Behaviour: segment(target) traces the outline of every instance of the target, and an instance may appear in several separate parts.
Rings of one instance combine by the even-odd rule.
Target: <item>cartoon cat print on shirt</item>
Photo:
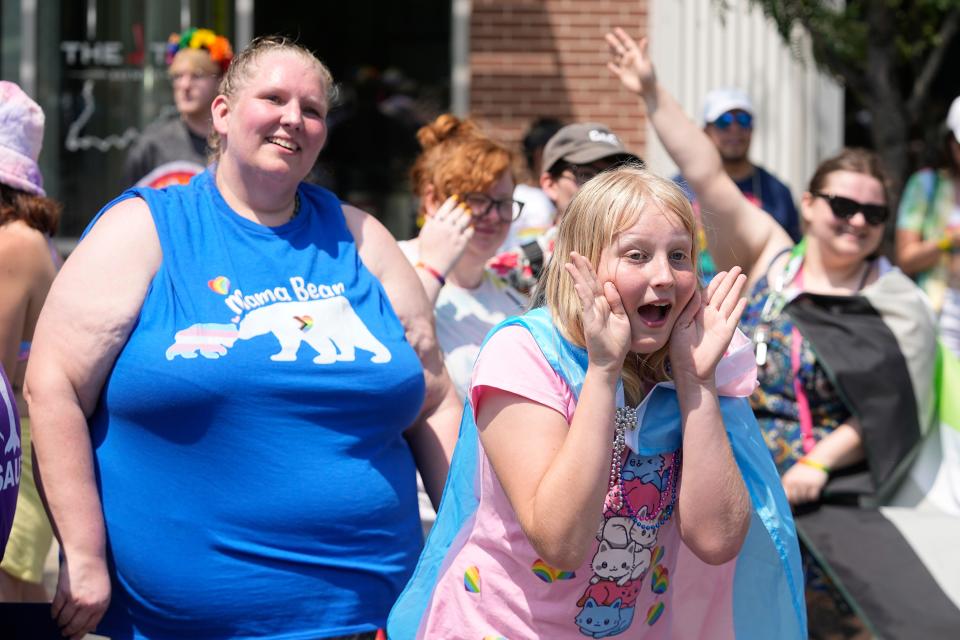
[[[659,491],[663,490],[669,472],[663,474],[664,460],[662,455],[646,456],[631,452],[623,466],[621,476],[624,482],[638,479],[644,484],[653,484]]]
[[[634,614],[641,592],[653,600],[642,605],[663,609],[662,595],[666,590],[666,568],[660,565],[664,553],[658,542],[660,527],[654,525],[663,507],[663,487],[669,488],[671,468],[669,455],[644,456],[629,452],[623,459],[619,492],[610,491],[606,499],[603,518],[598,528],[596,537],[599,542],[590,564],[593,574],[584,593],[576,604],[580,609],[573,620],[581,634],[595,638],[603,638],[624,634],[634,621]],[[650,571],[665,578],[653,584],[648,577]],[[656,623],[658,616],[646,620],[651,625]]]
[[[630,626],[633,620],[636,603],[641,590],[640,581],[632,581],[625,586],[617,586],[613,582],[604,580],[597,584],[590,584],[576,604],[582,608],[574,620],[584,635],[599,638],[620,634]]]
[[[576,622],[582,634],[596,638],[603,638],[621,633],[627,629],[633,621],[634,607],[625,608],[620,598],[608,605],[599,604],[591,598],[588,598],[576,618]]]
[[[652,546],[656,541],[656,534],[652,535],[634,523],[631,518],[617,516],[608,519],[604,522],[598,535],[600,543],[591,564],[595,575],[591,579],[591,583],[596,583],[602,580],[611,580],[622,586],[633,580],[641,578],[650,567],[651,559],[651,552],[647,545]],[[640,519],[647,518],[645,506],[637,515]]]

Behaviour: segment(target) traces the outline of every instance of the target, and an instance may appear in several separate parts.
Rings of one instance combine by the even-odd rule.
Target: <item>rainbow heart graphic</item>
[[[480,579],[478,566],[469,566],[464,573],[464,587],[467,592],[474,593],[480,593]]]
[[[228,278],[224,276],[218,276],[215,278],[208,281],[208,287],[213,291],[221,295],[225,295],[229,292],[230,286],[230,282]]]
[[[665,608],[664,603],[662,602],[655,602],[648,610],[646,617],[647,624],[651,626],[656,623],[661,616]]]
[[[539,559],[532,565],[531,569],[536,576],[543,581],[549,583],[561,580],[569,580],[575,578],[575,573],[571,571],[564,571],[556,569],[546,564]]]
[[[483,637],[483,640],[507,640],[504,636],[498,635],[487,635]]]
[[[659,594],[666,592],[669,581],[669,573],[667,568],[662,565],[657,565],[651,574],[651,588],[654,593]]]

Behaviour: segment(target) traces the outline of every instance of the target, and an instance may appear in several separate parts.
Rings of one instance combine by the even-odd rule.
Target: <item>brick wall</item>
[[[553,116],[565,122],[598,121],[609,125],[624,141],[628,148],[642,155],[644,148],[644,120],[636,97],[621,89],[619,82],[605,67],[609,55],[602,36],[614,26],[621,26],[635,37],[645,34],[648,26],[647,0],[473,0],[470,27],[470,112],[494,137],[519,147],[519,141],[531,120],[543,116]]]

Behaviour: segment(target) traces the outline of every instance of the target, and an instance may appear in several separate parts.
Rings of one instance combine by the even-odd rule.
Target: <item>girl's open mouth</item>
[[[671,303],[653,303],[640,306],[637,311],[640,318],[648,327],[655,328],[664,325],[672,307]]]

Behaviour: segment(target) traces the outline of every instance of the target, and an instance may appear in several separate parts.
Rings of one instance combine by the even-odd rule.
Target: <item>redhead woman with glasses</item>
[[[512,155],[504,146],[486,136],[473,121],[445,114],[419,130],[418,138],[423,149],[412,170],[414,189],[419,197],[424,224],[418,238],[399,244],[417,270],[429,299],[435,303],[438,337],[447,368],[461,397],[466,394],[480,344],[491,328],[507,317],[522,313],[527,298],[490,271],[487,265],[507,236],[512,222],[522,215],[523,204],[513,199],[514,180],[511,168]]]

